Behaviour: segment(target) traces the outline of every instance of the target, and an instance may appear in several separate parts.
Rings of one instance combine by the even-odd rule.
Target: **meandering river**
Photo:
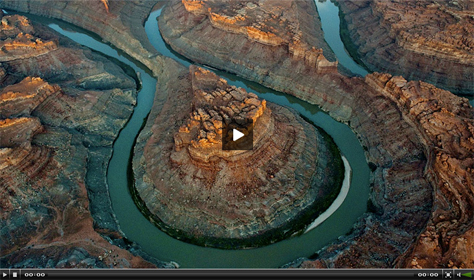
[[[266,268],[277,267],[301,257],[309,257],[324,246],[350,231],[354,223],[366,210],[369,187],[369,170],[362,147],[349,127],[336,121],[315,106],[288,95],[274,91],[231,74],[215,71],[219,75],[227,79],[229,83],[246,89],[269,101],[292,108],[330,134],[353,169],[350,188],[345,199],[338,209],[322,223],[307,233],[260,248],[241,250],[225,250],[201,247],[176,240],[162,232],[146,219],[136,207],[129,192],[129,179],[128,174],[132,148],[135,139],[139,132],[144,119],[150,110],[153,102],[156,81],[142,65],[116,49],[104,43],[95,35],[62,22],[42,18],[42,21],[58,32],[83,45],[117,59],[131,67],[141,75],[142,87],[138,95],[136,108],[130,120],[120,133],[114,145],[114,152],[109,165],[107,178],[114,211],[121,228],[127,238],[139,244],[144,251],[161,260],[177,262],[181,267],[216,268],[234,267],[249,268]],[[160,35],[156,19],[162,10],[158,10],[151,13],[145,24],[145,28],[150,41],[157,51],[178,61],[187,67],[191,62],[173,52],[163,41]],[[330,17],[338,18],[337,12]],[[356,73],[350,66],[344,65],[352,71]],[[339,34],[330,34],[335,37],[339,38]]]

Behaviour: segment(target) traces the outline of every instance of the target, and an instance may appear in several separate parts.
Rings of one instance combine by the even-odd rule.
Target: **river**
[[[103,42],[95,35],[65,23],[42,18],[42,21],[58,32],[83,45],[117,59],[131,67],[141,75],[142,87],[138,95],[137,104],[131,119],[120,133],[114,144],[114,152],[110,162],[107,176],[113,208],[122,230],[127,238],[139,244],[144,251],[163,261],[175,261],[183,268],[267,268],[278,267],[301,257],[309,257],[324,246],[350,231],[355,221],[366,211],[369,188],[369,170],[362,148],[355,135],[348,126],[338,122],[315,106],[288,95],[274,91],[231,74],[219,71],[215,72],[227,79],[230,84],[242,87],[269,101],[292,108],[331,135],[352,168],[351,185],[345,199],[338,209],[321,224],[307,233],[260,248],[240,250],[224,250],[197,246],[177,240],[163,233],[145,218],[135,205],[129,192],[129,185],[128,171],[132,146],[141,126],[153,103],[156,79],[140,64],[121,52]],[[160,36],[156,19],[162,10],[158,10],[151,13],[145,24],[147,34],[152,44],[161,54],[173,58],[187,66],[191,63],[168,48]]]
[[[338,62],[350,71],[363,77],[369,73],[366,69],[355,62],[346,49],[340,37],[340,19],[338,15],[339,9],[335,4],[330,1],[326,1],[322,2],[315,0],[315,4],[316,4],[325,40],[330,47],[336,55]]]

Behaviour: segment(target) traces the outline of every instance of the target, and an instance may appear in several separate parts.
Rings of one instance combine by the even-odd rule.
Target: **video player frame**
[[[254,269],[250,270],[246,269],[185,269],[176,270],[162,269],[120,269],[116,270],[104,269],[97,269],[93,270],[87,269],[27,269],[17,270],[0,270],[1,279],[110,279],[194,279],[276,279],[315,279],[328,280],[365,279],[369,280],[390,279],[396,280],[415,279],[472,279],[473,270],[433,269],[335,269],[311,270],[289,269]],[[13,277],[15,272],[18,277]]]
[[[37,0],[0,0],[0,279],[437,279],[472,279],[474,265],[474,0]]]

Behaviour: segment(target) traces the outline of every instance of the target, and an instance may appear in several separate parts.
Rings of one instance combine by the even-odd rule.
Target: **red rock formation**
[[[25,58],[37,56],[51,51],[57,49],[57,44],[52,41],[43,42],[40,38],[36,38],[31,34],[35,31],[30,24],[29,26],[27,19],[23,16],[13,15],[15,16],[6,16],[2,18],[0,30],[2,40],[0,42],[0,62],[8,61]]]
[[[258,99],[256,95],[231,85],[211,72],[194,66],[190,66],[190,75],[181,67],[168,70],[175,76],[163,78],[160,91],[168,95],[165,105],[158,101],[164,97],[158,96],[146,125],[137,141],[133,165],[136,181],[136,198],[142,210],[163,230],[172,236],[201,245],[228,248],[257,247],[280,240],[303,228],[316,216],[328,207],[339,191],[344,173],[339,153],[330,139],[288,109]],[[238,123],[246,119],[254,119],[253,150],[222,150],[223,126],[232,120]],[[176,131],[174,135],[165,132]]]
[[[32,26],[29,22],[27,18],[23,16],[15,15],[5,17],[3,13],[1,13],[2,19],[0,28],[1,32],[0,39],[4,40],[17,37],[20,34],[31,34],[35,31]]]
[[[411,136],[409,142],[415,142],[415,147],[407,148],[409,143],[401,144],[390,131],[387,137],[380,137],[379,150],[387,149],[393,156],[399,153],[389,168],[377,167],[374,174],[375,183],[371,196],[375,214],[368,214],[366,218],[355,225],[356,234],[343,238],[339,243],[330,245],[322,250],[317,260],[304,262],[297,265],[304,267],[408,267],[420,268],[441,267],[469,267],[472,261],[471,238],[473,227],[472,206],[473,178],[472,169],[474,162],[472,155],[474,147],[473,135],[474,113],[467,100],[423,82],[408,82],[400,77],[393,77],[387,74],[374,73],[366,77],[365,94],[371,96],[376,91],[379,99],[389,106],[375,112],[385,112],[396,106],[396,115],[388,118],[384,115],[382,122],[391,127],[398,127],[394,132]],[[426,159],[417,155],[418,162],[399,157],[408,151],[412,152],[421,148]],[[369,160],[375,162],[373,149],[369,147]],[[433,206],[429,202],[430,198],[427,192],[433,190]],[[373,130],[368,143],[377,139]],[[392,118],[401,118],[399,124],[392,123]],[[429,219],[421,218],[430,209]],[[403,133],[400,124],[408,127]],[[385,173],[380,179],[379,172]],[[417,233],[416,228],[424,229]],[[411,235],[417,238],[406,238]],[[373,246],[374,242],[381,246]]]
[[[5,119],[0,119],[0,147],[13,147],[18,145],[26,141],[31,141],[32,137],[43,129],[38,119],[33,118],[21,117],[23,118]]]
[[[204,6],[204,1],[198,0],[182,0],[182,2],[184,5],[187,11],[191,12],[195,14],[205,14],[206,12],[206,10]]]
[[[456,93],[474,95],[474,40],[472,36],[474,32],[474,4],[470,0],[450,1],[446,0],[434,1],[405,1],[401,0],[391,1],[378,0],[352,1],[343,0],[338,2],[344,15],[349,35],[353,45],[353,51],[372,71],[381,71],[401,75],[410,80],[416,80],[420,79]]]
[[[108,14],[109,12],[109,1],[107,0],[101,0],[101,1],[104,5],[104,6],[106,10]]]
[[[175,148],[178,151],[185,147],[193,159],[207,162],[216,156],[229,158],[242,152],[236,151],[228,151],[222,150],[223,127],[223,123],[228,123],[232,120],[244,122],[251,119],[255,124],[264,113],[266,109],[266,100],[259,101],[257,96],[251,93],[247,93],[244,89],[233,86],[228,87],[227,82],[223,79],[216,81],[215,74],[205,69],[192,67],[192,84],[194,95],[193,105],[194,109],[186,123],[179,128],[179,132],[174,136]],[[264,125],[260,127],[259,136],[267,133],[270,125]]]

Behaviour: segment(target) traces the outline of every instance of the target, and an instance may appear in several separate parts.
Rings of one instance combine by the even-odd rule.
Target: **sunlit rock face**
[[[473,247],[474,237],[474,202],[473,198],[474,186],[474,112],[467,99],[458,97],[445,90],[439,89],[428,83],[408,81],[401,77],[393,77],[387,74],[375,74],[369,81],[370,86],[384,93],[397,104],[404,117],[414,124],[417,129],[420,141],[424,143],[428,160],[425,176],[430,179],[434,187],[433,197],[434,201],[431,216],[424,230],[405,255],[398,259],[396,265],[402,267],[422,268],[427,267],[469,268],[474,261]]]
[[[109,42],[149,68],[153,72],[156,74],[160,73],[165,64],[162,57],[156,57],[157,52],[150,43],[146,34],[143,24],[156,2],[152,1],[131,1],[121,0],[117,1],[99,0],[55,1],[53,6],[49,0],[18,1],[14,0],[2,0],[1,7],[5,9],[9,9],[25,13],[58,19],[62,21],[70,23],[100,36],[103,41]]]
[[[29,23],[25,16],[14,15],[12,16],[8,16],[2,17],[2,20],[0,24],[1,39],[0,44],[0,62],[8,61],[41,55],[56,49],[58,48],[57,43],[53,41],[44,41],[33,35],[34,29]]]
[[[135,184],[137,201],[144,212],[163,230],[173,236],[196,244],[230,249],[262,246],[282,239],[302,229],[323,210],[327,208],[338,193],[343,179],[343,165],[337,148],[329,137],[288,109],[259,99],[255,94],[247,92],[243,89],[228,85],[226,81],[208,70],[191,66],[188,72],[181,68],[176,69],[176,76],[168,78],[166,90],[168,97],[163,104],[156,100],[146,126],[139,136],[134,158]],[[222,151],[222,126],[230,119],[248,118],[254,120],[253,150]]]
[[[223,79],[216,80],[215,74],[207,70],[200,68],[192,67],[190,71],[194,71],[192,76],[193,94],[193,110],[188,119],[185,125],[181,126],[178,133],[174,136],[176,153],[172,155],[177,157],[182,148],[186,148],[190,156],[195,160],[208,162],[214,157],[224,157],[230,160],[241,158],[233,156],[243,153],[238,150],[231,151],[227,150],[223,150],[222,135],[224,130],[224,126],[229,124],[233,121],[243,123],[248,121],[257,124],[255,139],[257,143],[260,142],[260,138],[269,132],[268,129],[273,127],[273,119],[268,117],[271,115],[271,110],[266,107],[266,100],[259,100],[255,94],[251,93],[247,93],[244,89],[233,86],[228,86],[226,81]],[[263,114],[265,114],[261,121],[258,121]]]

